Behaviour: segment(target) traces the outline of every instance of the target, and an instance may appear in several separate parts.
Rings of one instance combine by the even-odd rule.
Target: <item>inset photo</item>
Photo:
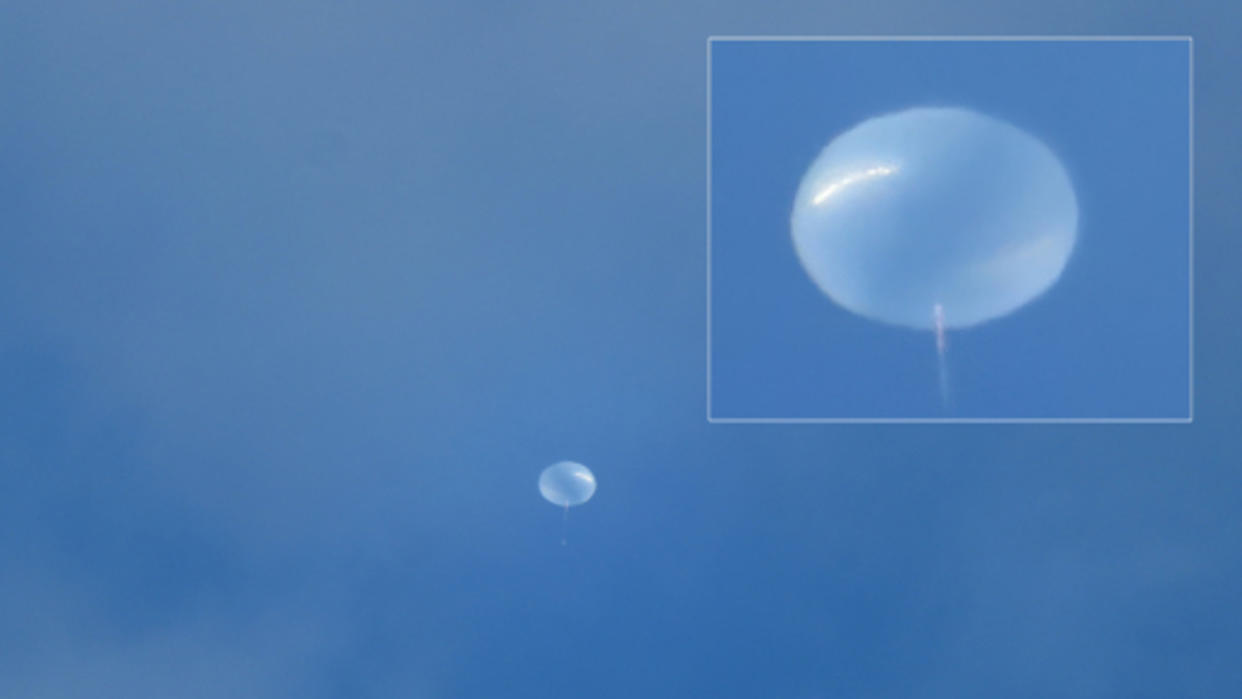
[[[714,37],[708,40],[708,392],[708,420],[715,422],[1189,422],[1193,416],[1193,46],[1189,37]]]

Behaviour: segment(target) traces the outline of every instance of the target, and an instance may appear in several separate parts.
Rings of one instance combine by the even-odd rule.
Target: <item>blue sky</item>
[[[722,42],[713,43],[712,166],[712,416],[730,418],[982,417],[987,418],[1183,418],[1189,417],[1189,54],[1187,42]],[[962,106],[1010,121],[1045,141],[1063,161],[1075,185],[1080,210],[1079,241],[1062,277],[1046,294],[1007,317],[951,335],[952,405],[946,414],[937,393],[932,341],[926,334],[878,325],[832,304],[812,283],[794,255],[788,227],[793,194],[811,161],[829,140],[869,117],[926,105]]]
[[[0,358],[0,695],[16,697],[723,697],[1238,696],[1242,504],[1237,355],[1242,348],[1238,175],[1237,19],[1209,1],[1141,12],[1129,3],[887,3],[838,9],[820,4],[551,4],[495,9],[452,3],[132,3],[6,4],[0,14]],[[1194,33],[1197,74],[1196,422],[1178,426],[729,426],[704,421],[704,40],[712,33]],[[587,463],[600,482],[595,498],[569,515],[569,546],[560,546],[560,513],[537,494],[539,470],[562,458]]]

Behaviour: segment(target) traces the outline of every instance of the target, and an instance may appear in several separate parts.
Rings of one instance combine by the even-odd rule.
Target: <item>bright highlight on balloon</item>
[[[841,188],[859,181],[874,177],[892,174],[896,171],[896,167],[882,166],[877,166],[859,172],[846,174],[838,180],[829,184],[814,197],[811,204],[818,205]]]
[[[542,496],[550,502],[564,508],[562,545],[566,544],[567,519],[569,507],[586,503],[594,494],[597,486],[594,474],[584,465],[570,461],[562,461],[545,468],[541,473],[539,479],[539,489]]]
[[[866,120],[832,140],[805,173],[794,202],[791,225],[794,246],[805,271],[829,298],[852,312],[881,322],[936,331],[938,351],[944,355],[946,328],[971,326],[1005,316],[1040,296],[1058,280],[1075,245],[1078,214],[1076,198],[1067,172],[1052,151],[1035,137],[1003,121],[961,108],[915,108]]]

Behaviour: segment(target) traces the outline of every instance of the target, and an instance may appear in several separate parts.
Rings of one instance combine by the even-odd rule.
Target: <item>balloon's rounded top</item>
[[[546,500],[560,506],[578,505],[586,502],[592,497],[596,489],[596,481],[592,472],[584,465],[569,461],[562,461],[545,468],[539,477],[539,490]]]
[[[1035,137],[1001,120],[961,108],[915,108],[866,120],[832,140],[806,172],[795,199],[791,222],[794,246],[804,267],[821,290],[840,305],[861,315],[885,322],[919,328],[933,327],[935,306],[942,306],[947,327],[964,327],[1002,316],[1036,298],[1057,280],[1075,244],[1078,206],[1068,174],[1053,152]]]

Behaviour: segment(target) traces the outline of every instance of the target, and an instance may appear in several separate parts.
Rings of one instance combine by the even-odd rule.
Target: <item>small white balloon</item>
[[[539,490],[544,498],[553,504],[564,507],[579,505],[589,500],[595,492],[597,483],[593,474],[585,465],[570,461],[562,461],[545,468],[539,477]]]
[[[796,196],[791,223],[796,253],[810,277],[832,300],[850,311],[878,321],[921,329],[966,327],[1004,316],[1038,297],[1058,280],[1076,243],[1078,218],[1077,200],[1068,173],[1056,155],[1037,138],[1004,121],[961,108],[915,108],[867,120],[832,140],[806,172]]]

